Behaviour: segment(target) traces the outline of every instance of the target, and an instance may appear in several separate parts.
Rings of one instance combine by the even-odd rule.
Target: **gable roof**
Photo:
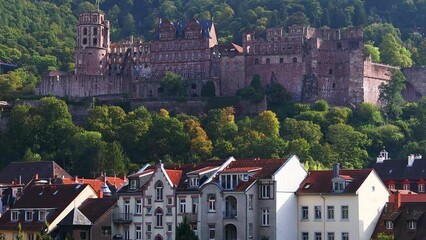
[[[75,208],[57,225],[71,225],[88,226],[92,225],[92,223],[79,209]]]
[[[93,199],[88,199],[78,208],[81,212],[83,214],[94,224],[95,223],[107,212],[112,208],[114,207],[118,199],[114,198],[95,198]]]
[[[332,170],[323,170],[319,171],[309,171],[308,175],[305,179],[300,185],[299,189],[297,190],[297,194],[310,194],[329,193],[333,193],[332,179],[334,178]],[[349,185],[342,191],[335,194],[339,194],[346,193],[355,194],[358,189],[373,170],[374,169],[364,169],[360,170],[340,170],[339,176],[345,179],[350,179]]]
[[[275,172],[281,168],[281,166],[289,159],[263,159],[255,158],[251,159],[244,159],[233,161],[224,169],[218,173],[239,172],[237,173],[246,172],[248,173],[254,170],[255,174],[249,177],[248,181],[242,182],[234,188],[234,191],[244,191],[250,186],[258,179],[271,179]],[[217,176],[216,179],[217,182]]]
[[[40,178],[55,178],[55,176],[60,177],[64,176],[66,178],[71,178],[71,175],[59,166],[56,162],[52,161],[41,161],[37,162],[13,162],[4,168],[0,173],[0,183],[11,183],[12,181],[19,182],[20,179],[22,183],[29,183],[37,173]]]
[[[22,196],[15,205],[4,214],[0,219],[0,229],[16,229],[17,225],[17,222],[11,222],[10,219],[11,210],[18,210],[27,209],[31,210],[38,209],[48,209],[49,213],[46,220],[49,223],[56,219],[65,209],[71,203],[87,188],[92,188],[86,184],[70,184],[68,185],[62,184],[56,185],[35,185],[26,190]],[[21,222],[22,228],[24,230],[40,230],[45,226],[44,222],[40,222],[36,217],[30,222],[24,220],[23,214],[20,214],[19,222]]]

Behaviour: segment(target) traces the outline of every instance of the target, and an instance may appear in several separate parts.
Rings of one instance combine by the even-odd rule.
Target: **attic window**
[[[32,221],[33,219],[33,212],[31,211],[25,211],[25,221]]]
[[[82,185],[83,184],[78,184],[75,188],[75,189],[79,189]]]
[[[14,210],[12,211],[11,212],[11,221],[18,221],[19,215],[19,211]]]
[[[415,230],[417,226],[417,222],[412,220],[410,221],[408,221],[408,229],[413,230]]]
[[[189,186],[192,187],[198,187],[199,185],[199,178],[195,177],[191,177],[193,178],[190,178]]]
[[[347,185],[345,182],[346,181],[336,180],[338,181],[333,181],[333,191],[336,192],[340,192],[344,191]]]
[[[132,190],[136,189],[136,180],[131,180],[130,183],[130,189]]]
[[[312,183],[305,183],[305,186],[304,184],[303,189],[309,189],[312,185]]]
[[[40,210],[39,213],[39,221],[43,222],[46,221],[47,212],[44,210]]]
[[[386,229],[393,229],[394,226],[393,221],[386,221],[385,226],[386,224]]]
[[[57,195],[57,194],[59,191],[60,190],[56,190],[53,194],[53,196]]]

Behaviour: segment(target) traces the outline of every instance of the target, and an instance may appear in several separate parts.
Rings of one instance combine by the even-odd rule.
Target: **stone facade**
[[[357,104],[365,101],[376,103],[378,90],[377,86],[389,80],[388,67],[364,61],[363,46],[363,31],[357,27],[344,30],[334,29],[320,29],[302,26],[291,26],[287,33],[281,28],[266,29],[266,38],[257,38],[255,33],[243,34],[242,47],[232,43],[219,45],[213,20],[201,20],[191,19],[186,22],[162,21],[158,27],[156,39],[150,42],[144,42],[140,39],[114,43],[109,43],[109,23],[101,13],[82,13],[77,27],[76,68],[75,73],[69,74],[57,72],[51,72],[43,78],[39,88],[39,95],[51,94],[61,97],[86,97],[121,94],[137,99],[148,99],[162,97],[164,90],[160,83],[166,72],[173,72],[180,75],[186,83],[188,97],[201,97],[201,89],[207,81],[212,81],[216,87],[216,96],[234,96],[237,90],[249,85],[255,73],[259,75],[265,88],[272,83],[278,83],[284,86],[292,95],[295,101],[311,102],[320,99],[325,99],[333,105],[344,105]]]

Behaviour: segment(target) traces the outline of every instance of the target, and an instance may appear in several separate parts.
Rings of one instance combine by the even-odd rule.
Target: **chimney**
[[[99,194],[99,198],[103,198],[104,194],[105,193],[101,190],[99,190],[98,194],[99,192],[98,196]]]
[[[78,183],[78,176],[74,176],[74,182],[77,183]]]
[[[407,167],[412,167],[414,163],[415,159],[415,155],[414,154],[410,154],[408,157],[408,160]]]
[[[399,191],[398,190],[395,194],[395,205],[396,209],[399,209],[401,205],[401,195]]]
[[[384,147],[383,150],[382,150],[377,158],[376,164],[377,163],[383,163],[384,160],[388,160],[389,159],[388,157],[388,153],[385,149]]]
[[[38,180],[39,178],[39,174],[37,172],[34,177],[34,180]]]
[[[333,178],[338,177],[340,174],[340,163],[337,163],[333,165]]]

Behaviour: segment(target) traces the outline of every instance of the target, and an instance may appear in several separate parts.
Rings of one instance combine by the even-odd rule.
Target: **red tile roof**
[[[102,180],[94,179],[76,178],[78,179],[70,178],[62,178],[63,184],[89,184],[94,190],[98,192],[100,191],[103,184]],[[78,181],[75,181],[76,180]]]
[[[333,170],[324,170],[322,171],[310,171],[305,179],[301,184],[297,192],[299,194],[304,194],[327,193],[333,193],[332,179],[333,179]],[[345,176],[345,178],[350,177],[351,181],[343,192],[344,193],[355,193],[362,184],[367,177],[374,169],[363,169],[361,170],[340,170],[340,176]],[[311,185],[305,188],[309,184]]]
[[[15,205],[4,214],[0,219],[0,230],[17,230],[18,222],[11,222],[10,219],[11,210],[18,209],[52,209],[47,216],[47,222],[51,223],[82,191],[90,186],[86,184],[60,184],[56,185],[35,185],[26,190],[25,192]],[[34,216],[34,220],[29,222],[24,220],[24,214],[20,214],[19,222],[21,222],[22,228],[24,230],[42,230],[46,223],[38,221],[38,217]]]
[[[124,185],[126,182],[126,181],[118,177],[105,177],[108,184],[115,186],[117,189]],[[97,178],[100,180],[103,180],[101,179]]]
[[[174,186],[177,186],[178,185],[182,175],[182,170],[170,170],[166,169],[166,172],[172,182]]]

